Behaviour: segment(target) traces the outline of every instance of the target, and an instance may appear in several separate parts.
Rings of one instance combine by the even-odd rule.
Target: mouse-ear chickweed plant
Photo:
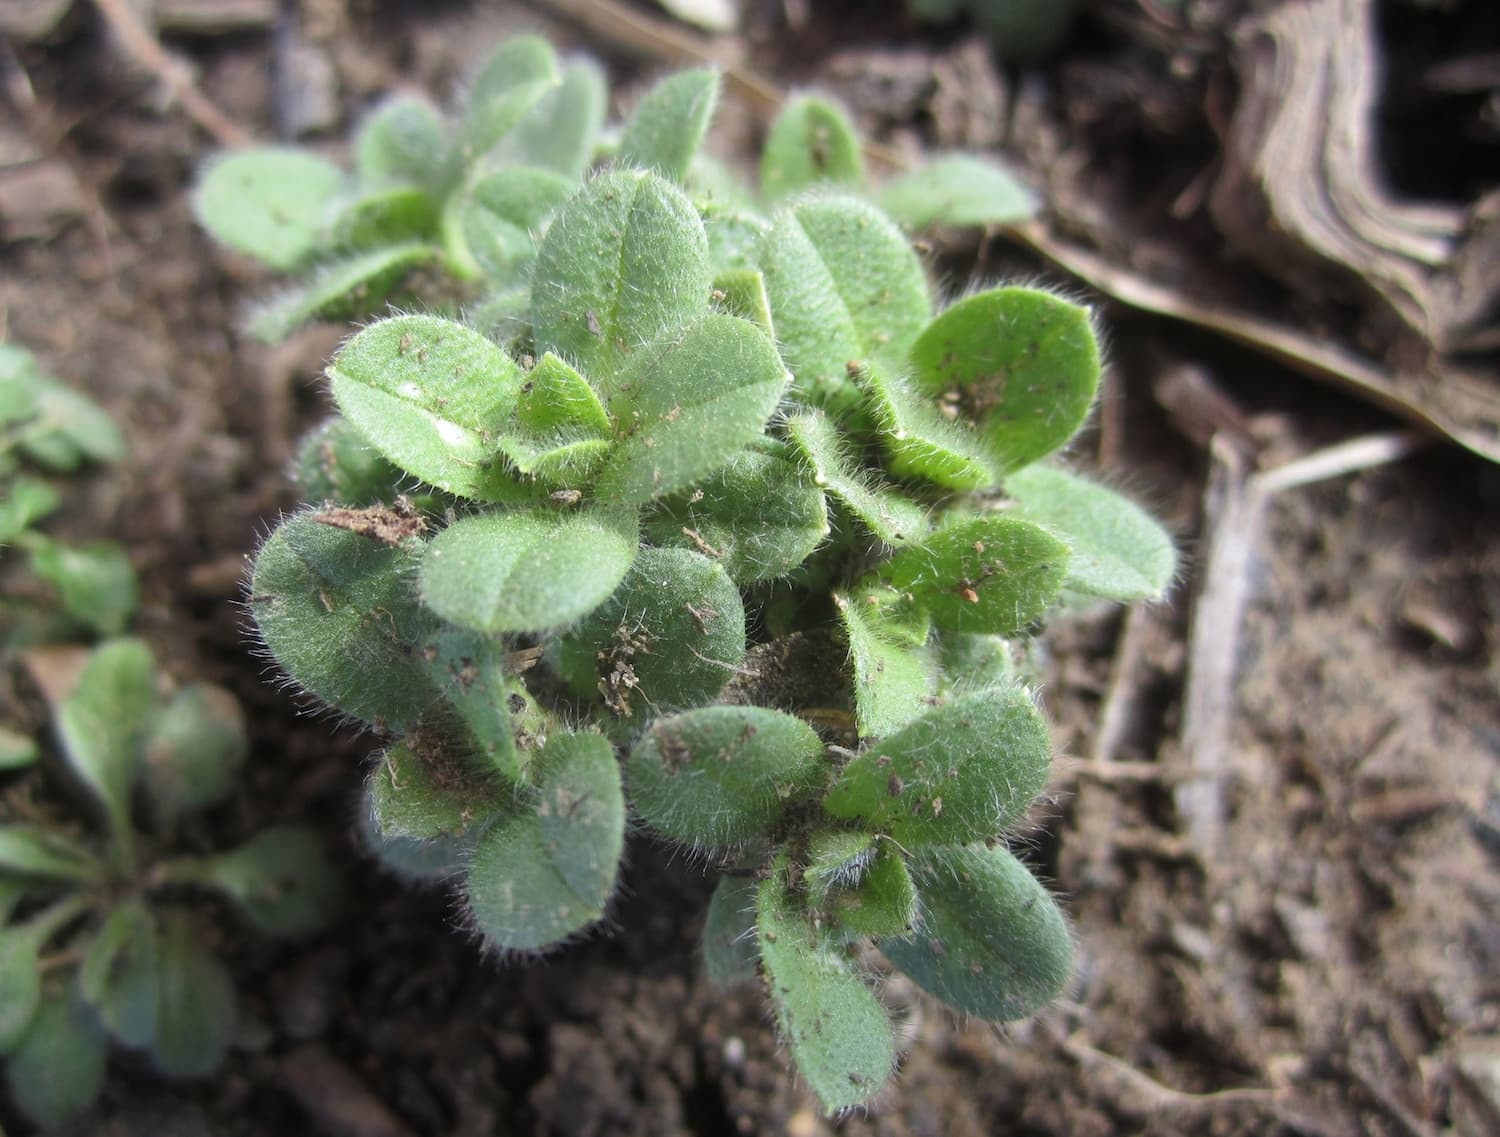
[[[895,1065],[896,1037],[874,985],[882,957],[950,1007],[991,1020],[1026,1016],[1057,995],[1070,975],[1071,936],[1054,900],[1005,843],[1046,786],[1053,745],[1034,692],[1015,676],[1014,650],[1061,597],[1160,598],[1175,573],[1172,542],[1138,505],[1052,460],[1086,421],[1100,380],[1099,351],[1087,309],[1041,290],[1001,286],[940,306],[918,255],[898,223],[864,196],[857,138],[835,106],[798,98],[773,127],[762,169],[763,201],[697,154],[719,92],[714,72],[669,77],[638,103],[602,168],[583,177],[577,149],[556,207],[509,216],[526,252],[501,264],[494,251],[522,244],[472,221],[472,187],[537,169],[529,146],[588,116],[565,114],[567,78],[519,88],[484,69],[456,128],[420,120],[442,161],[381,168],[389,193],[428,194],[436,226],[422,238],[456,271],[460,233],[482,298],[506,295],[504,321],[447,306],[375,320],[345,342],[327,369],[339,415],[304,445],[297,471],[310,505],[278,526],[256,557],[248,601],[267,650],[298,688],[391,738],[367,783],[370,842],[391,865],[454,883],[470,926],[499,952],[534,952],[574,936],[606,913],[630,817],[723,870],[702,941],[712,979],[761,979],[796,1065],[828,1110],[856,1106],[882,1089]],[[928,169],[880,193],[925,221],[969,220],[985,203],[976,183]],[[317,259],[328,214],[318,215],[289,266]],[[378,150],[370,133],[395,115],[389,107],[364,128],[357,151]],[[210,172],[199,202],[207,205],[232,156]],[[447,170],[437,189],[416,174]]]

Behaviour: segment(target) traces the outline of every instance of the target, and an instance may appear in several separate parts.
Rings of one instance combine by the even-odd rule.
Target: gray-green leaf
[[[621,163],[654,170],[679,182],[683,180],[708,128],[718,101],[721,79],[717,70],[702,68],[682,71],[661,80],[640,100],[625,123],[618,156]]]
[[[155,1035],[158,998],[157,928],[150,909],[138,898],[126,898],[114,906],[89,947],[79,971],[79,987],[82,998],[93,1007],[106,1029],[126,1047],[146,1046]]]
[[[720,878],[709,901],[701,942],[705,970],[711,983],[725,987],[747,982],[755,978],[759,953],[757,944],[755,907],[758,883],[751,875],[726,876]]]
[[[233,1039],[237,1017],[236,994],[228,969],[200,939],[188,912],[174,907],[163,912],[157,954],[158,963],[156,1029],[150,1048],[157,1067],[169,1077],[192,1078],[209,1075],[220,1065]]]
[[[243,710],[230,692],[216,685],[199,683],[180,688],[155,720],[145,747],[144,785],[158,819],[168,827],[187,814],[224,801],[233,791],[236,779],[250,749]]]
[[[1118,601],[1162,598],[1176,575],[1176,552],[1169,534],[1144,509],[1120,494],[1079,475],[1053,467],[1031,466],[1006,479],[1005,492],[1017,502],[1011,512],[1044,525],[1065,541],[1071,551],[1066,587],[1074,591]]]
[[[643,548],[625,580],[609,601],[563,638],[558,649],[559,671],[579,696],[600,693],[611,710],[624,719],[704,704],[721,690],[743,661],[745,650],[745,614],[739,591],[721,567],[702,555],[682,549]]]
[[[909,356],[915,385],[956,419],[972,424],[1000,474],[1012,473],[1062,447],[1085,422],[1100,381],[1100,354],[1087,309],[1042,291],[1009,286],[975,294],[952,305],[926,327],[912,345]]]
[[[656,719],[632,751],[626,767],[633,806],[650,827],[668,838],[698,850],[717,851],[742,845],[756,838],[767,837],[787,808],[809,797],[821,785],[824,775],[823,744],[812,728],[795,716],[754,706],[710,706]]]
[[[1070,560],[1068,547],[1047,531],[1028,521],[993,512],[953,524],[917,544],[901,550],[876,571],[891,589],[928,611],[937,626],[946,631],[990,633],[1005,636],[1020,632],[1045,611],[1059,593],[1067,576]]]
[[[298,938],[318,932],[336,915],[343,893],[342,880],[325,853],[321,840],[308,826],[281,824],[268,827],[236,849],[206,859],[201,865],[202,880],[228,896],[260,931],[275,936]]]
[[[633,352],[705,310],[711,282],[706,234],[695,207],[679,189],[660,175],[638,170],[617,170],[596,177],[558,211],[538,252],[533,289],[533,322],[537,354],[551,350],[581,369],[608,403],[616,376]]]
[[[281,147],[259,147],[230,153],[209,164],[192,199],[199,222],[220,242],[282,271],[296,269],[316,257],[321,250],[330,208],[344,187],[346,175],[336,166],[304,150]]]
[[[789,378],[774,345],[758,327],[737,317],[709,314],[637,352],[619,376],[611,406],[622,438],[599,474],[597,493],[602,500],[635,506],[675,493],[726,464],[739,449],[760,436]]]
[[[785,883],[784,860],[760,886],[757,899],[759,953],[768,992],[783,1036],[798,1069],[828,1111],[833,1112],[865,1102],[883,1087],[894,1065],[895,1045],[887,1013],[841,951],[820,941]]]
[[[833,817],[859,820],[906,845],[958,844],[995,837],[1014,824],[1046,786],[1053,748],[1048,725],[1025,689],[977,691],[931,709],[896,733],[874,743],[844,769],[824,800],[824,809]]]
[[[721,564],[734,582],[744,584],[780,578],[800,566],[830,533],[824,493],[781,445],[762,449],[748,448],[738,451],[726,466],[688,491],[669,497],[646,523],[646,534],[655,544],[697,549]]]
[[[938,225],[959,226],[1011,225],[1036,215],[1039,199],[1015,175],[998,163],[973,154],[954,153],[942,156],[881,186],[876,196],[877,204],[898,221],[917,229]]]
[[[1060,995],[1071,972],[1072,944],[1067,925],[1055,901],[1021,862],[1005,848],[976,845],[965,847],[919,851],[912,865],[921,902],[922,925],[913,937],[878,941],[880,948],[892,963],[925,990],[957,1010],[989,1020],[1006,1021],[1030,1015]]]
[[[92,1107],[102,1090],[106,1074],[107,1042],[88,1011],[74,998],[71,990],[61,990],[47,997],[39,1006],[24,1037],[4,1065],[14,1105],[29,1119],[44,1130],[55,1130]]]
[[[864,173],[860,141],[856,130],[842,109],[822,97],[803,94],[788,99],[773,122],[764,145],[760,165],[760,177],[763,190],[773,201],[822,183],[841,183],[855,188],[863,182]]]
[[[599,512],[569,514],[535,511],[479,514],[458,519],[429,543],[422,561],[420,584],[422,602],[431,610],[451,622],[486,633],[540,631],[568,624],[591,612],[609,597],[628,572],[636,551],[635,528],[623,518]]]
[[[335,399],[350,422],[394,464],[449,492],[485,500],[507,500],[516,494],[515,482],[504,470],[495,438],[507,428],[524,382],[524,372],[502,349],[472,330],[448,319],[426,316],[400,316],[378,322],[362,331],[344,346],[328,368]]]
[[[504,951],[536,951],[563,940],[601,918],[613,890],[624,837],[625,808],[618,767],[610,743],[599,734],[556,734],[550,738],[537,762],[548,771],[533,809],[495,827],[478,841],[468,864],[466,898],[472,920],[489,942]]]

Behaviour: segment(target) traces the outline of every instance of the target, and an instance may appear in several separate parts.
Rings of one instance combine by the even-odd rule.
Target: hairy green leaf
[[[758,270],[746,268],[721,271],[714,277],[712,299],[717,310],[750,321],[774,341],[775,333],[763,276]]]
[[[155,922],[149,907],[139,898],[127,898],[114,905],[88,948],[79,971],[79,990],[82,997],[95,1011],[104,1027],[126,1047],[146,1046],[155,1035],[158,994],[157,936]]]
[[[679,182],[683,180],[708,128],[718,101],[721,80],[718,70],[703,68],[678,72],[660,81],[640,100],[625,123],[618,156],[621,163],[654,170]]]
[[[857,188],[863,181],[864,173],[860,141],[856,130],[840,107],[818,96],[802,94],[786,100],[771,126],[761,155],[760,178],[763,190],[774,201],[821,183],[840,183]]]
[[[441,250],[428,242],[408,242],[371,249],[319,264],[303,282],[286,288],[281,294],[256,309],[251,316],[249,330],[259,340],[274,344],[283,340],[304,323],[316,320],[341,322],[375,315],[414,270],[437,261]]]
[[[635,506],[675,493],[726,464],[736,451],[760,436],[789,378],[771,341],[755,325],[731,316],[709,314],[637,352],[619,376],[611,406],[622,438],[599,474],[597,493],[602,500]]]
[[[361,181],[369,184],[400,183],[421,187],[434,195],[441,193],[450,174],[449,165],[450,144],[446,127],[438,110],[423,97],[402,93],[384,100],[359,126],[355,139],[355,167]]]
[[[607,94],[605,77],[599,65],[585,57],[563,63],[559,84],[534,105],[491,153],[496,165],[534,166],[549,170],[577,183],[590,165],[607,114]]]
[[[59,990],[41,1001],[26,1033],[4,1066],[12,1100],[24,1116],[46,1131],[56,1130],[93,1106],[103,1088],[106,1074],[107,1042],[87,1009],[74,999],[70,990]]]
[[[588,614],[605,601],[625,577],[636,551],[635,532],[621,517],[598,512],[570,513],[534,511],[480,514],[458,519],[430,542],[423,557],[420,576],[421,601],[435,613],[454,623],[486,633],[539,631],[564,625]]]
[[[868,867],[853,885],[834,889],[827,899],[827,911],[832,920],[847,932],[870,936],[906,935],[912,931],[917,915],[917,894],[903,855],[887,841],[878,847]]]
[[[452,206],[456,211],[456,230],[461,239],[461,259],[496,282],[512,281],[535,256],[536,242],[555,210],[573,193],[577,182],[547,170],[523,167],[506,167],[480,177],[460,192]]]
[[[833,890],[856,886],[874,859],[877,849],[877,838],[872,833],[848,829],[823,829],[815,832],[808,838],[803,858],[802,883],[807,893],[809,906],[815,910],[823,908]]]
[[[157,951],[157,985],[156,1030],[150,1049],[157,1068],[170,1077],[191,1078],[207,1076],[219,1067],[234,1036],[237,1014],[235,988],[227,968],[200,939],[188,911],[172,907],[163,912]]]
[[[679,189],[659,175],[639,170],[617,170],[596,177],[559,210],[538,251],[533,288],[533,323],[537,354],[551,350],[581,369],[608,403],[614,392],[614,379],[634,352],[703,311],[711,288],[706,234],[694,206]]]
[[[785,427],[787,436],[809,463],[816,484],[823,487],[882,542],[889,545],[902,545],[921,538],[928,528],[925,512],[915,503],[878,483],[847,456],[847,444],[832,421],[820,412],[808,411],[788,418]]]
[[[905,726],[925,709],[936,692],[939,669],[934,653],[927,643],[926,619],[920,614],[908,615],[903,621],[901,614],[870,603],[862,596],[835,594],[834,601],[848,641],[854,674],[857,723],[861,737],[881,737]]]
[[[381,838],[410,838],[426,840],[442,836],[461,835],[507,811],[514,792],[493,779],[487,779],[426,734],[397,741],[383,753],[373,769],[367,785],[367,798],[376,829]]]
[[[702,555],[682,549],[642,548],[622,585],[607,602],[561,640],[558,651],[559,670],[577,695],[602,694],[607,707],[621,717],[641,719],[648,714],[701,705],[716,696],[743,661],[745,651],[745,614],[739,592],[722,568]]]
[[[299,268],[318,256],[323,246],[330,209],[345,185],[345,175],[337,166],[306,151],[282,147],[260,147],[230,152],[209,165],[192,199],[198,222],[222,243],[283,271]]]
[[[775,215],[762,241],[758,263],[763,275],[782,354],[794,377],[794,392],[802,399],[842,416],[860,399],[849,367],[886,360],[897,364],[931,317],[932,304],[925,275],[912,247],[893,222],[868,203],[856,199],[829,195],[801,199]]]
[[[769,835],[787,807],[811,796],[824,777],[823,744],[814,731],[800,719],[778,711],[752,706],[710,706],[656,719],[632,751],[626,767],[633,806],[651,828],[673,840],[697,849],[723,851]]]
[[[719,879],[709,901],[701,942],[706,974],[712,984],[723,988],[748,982],[755,978],[759,954],[756,939],[756,915],[755,908],[758,883],[752,875],[726,875]]]
[[[503,950],[534,951],[563,940],[601,918],[613,889],[624,836],[625,808],[618,767],[610,743],[599,734],[556,734],[549,739],[537,761],[548,771],[533,810],[495,827],[478,841],[468,866],[466,897],[472,920],[490,943]]]
[[[1067,546],[1036,524],[1003,514],[990,513],[955,523],[927,537],[922,544],[904,548],[876,571],[888,586],[928,611],[941,630],[1012,635],[1021,631],[1045,611],[1058,595],[1067,577],[1070,559]]]
[[[922,926],[914,937],[879,940],[879,947],[891,962],[926,991],[959,1011],[997,1022],[1028,1016],[1059,996],[1071,972],[1072,944],[1067,925],[1055,901],[1021,862],[1005,848],[974,845],[967,847],[919,851],[912,865],[920,898]]]
[[[1053,751],[1047,723],[1025,690],[1014,688],[971,693],[930,709],[901,730],[876,742],[845,768],[824,800],[824,809],[833,817],[859,820],[905,844],[955,844],[995,837],[1015,823],[1045,787]]]
[[[696,549],[722,565],[733,581],[744,584],[780,578],[800,566],[830,533],[824,494],[800,464],[790,459],[785,447],[770,445],[763,449],[741,449],[726,466],[691,490],[666,499],[646,524],[646,534],[654,544]]]
[[[790,1049],[797,1068],[829,1112],[859,1105],[883,1088],[894,1063],[895,1046],[889,1020],[879,1001],[838,948],[822,943],[786,885],[784,869],[779,867],[759,887],[757,906],[759,952],[767,989],[776,1013],[779,1030]]]
[[[952,490],[969,491],[990,487],[997,481],[972,433],[943,418],[935,408],[921,401],[908,384],[872,366],[858,370],[858,379],[869,400],[891,471],[900,477],[928,481]]]
[[[1017,668],[1011,644],[1001,636],[985,634],[945,632],[940,635],[943,689],[939,693],[945,697],[981,689],[1013,685],[1017,678]]]
[[[1162,598],[1176,574],[1176,553],[1170,536],[1147,512],[1126,497],[1077,474],[1051,467],[1031,466],[1012,475],[1005,482],[1005,491],[1016,503],[1013,513],[1047,526],[1068,545],[1071,551],[1066,587],[1074,591],[1118,601]]]
[[[573,488],[586,482],[613,445],[611,420],[590,385],[578,372],[550,351],[528,372],[514,421],[519,430],[501,439],[502,450],[518,470],[564,488]]]
[[[396,732],[407,728],[431,705],[437,694],[409,647],[431,622],[417,604],[411,584],[417,563],[416,551],[408,546],[393,546],[317,520],[318,514],[301,514],[282,524],[259,551],[253,572],[249,603],[265,645],[288,676],[311,695],[356,718]]]
[[[383,320],[363,330],[343,347],[328,368],[335,398],[345,416],[385,457],[423,480],[457,495],[502,502],[518,496],[519,488],[500,458],[496,438],[508,428],[525,380],[524,372],[505,352],[483,336],[449,319],[427,316],[401,316]]]
[[[352,506],[366,506],[394,500],[398,488],[406,475],[382,456],[349,421],[340,415],[334,415],[303,438],[298,448],[293,475],[304,500],[314,504],[327,503]]]
[[[414,186],[385,186],[360,194],[341,206],[332,225],[331,244],[347,252],[376,250],[409,242],[429,241],[436,233],[438,216],[437,203],[427,191]]]
[[[922,331],[909,353],[916,386],[958,420],[972,424],[999,474],[1010,474],[1060,448],[1081,428],[1093,403],[1100,379],[1100,354],[1087,309],[1038,290],[1007,286],[972,295],[948,308]]]
[[[982,226],[1015,224],[1037,214],[1039,199],[1013,173],[992,160],[964,152],[943,155],[882,185],[876,196],[876,203],[896,220],[917,229],[933,226]]]
[[[561,77],[555,51],[541,36],[523,35],[504,41],[484,62],[468,89],[459,134],[462,157],[469,163],[478,163],[501,144],[508,134],[561,85]]]

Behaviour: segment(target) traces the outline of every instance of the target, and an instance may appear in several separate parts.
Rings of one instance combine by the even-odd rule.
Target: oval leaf
[[[660,175],[638,170],[616,170],[595,178],[559,210],[538,252],[533,287],[532,314],[537,354],[551,350],[583,371],[608,403],[614,379],[631,353],[704,311],[711,283],[706,234],[696,209],[683,193]]]
[[[895,1047],[889,1020],[883,1007],[840,950],[821,942],[785,884],[784,871],[775,871],[760,886],[757,899],[758,946],[763,972],[780,1031],[790,1049],[797,1068],[830,1113],[865,1102],[885,1085],[894,1063]]]
[[[102,1091],[106,1074],[107,1042],[88,1011],[66,991],[59,991],[42,1001],[24,1038],[5,1063],[5,1073],[13,1102],[26,1117],[44,1130],[53,1131],[91,1108]]]
[[[1081,428],[1093,403],[1100,379],[1100,357],[1088,310],[1040,290],[1011,287],[982,292],[955,303],[927,326],[910,349],[910,361],[916,386],[956,420],[972,424],[998,472],[1010,474],[1060,448]]]
[[[468,866],[466,901],[476,926],[490,943],[503,950],[534,951],[566,939],[602,917],[613,890],[624,837],[625,805],[613,748],[600,734],[559,734],[550,738],[538,760],[547,772],[534,809],[496,827],[477,842]]]
[[[765,194],[773,201],[821,183],[842,183],[856,188],[863,181],[864,173],[860,141],[856,130],[843,111],[831,102],[813,95],[798,95],[787,100],[773,122],[764,145],[760,165],[760,179]]]
[[[226,967],[200,940],[187,912],[170,908],[163,915],[157,954],[158,962],[156,1028],[150,1051],[158,1068],[169,1077],[188,1078],[204,1077],[217,1069],[227,1052],[234,1035],[237,1017],[236,997],[232,979]]]
[[[602,500],[636,506],[676,492],[725,465],[740,448],[760,436],[789,379],[775,347],[761,330],[743,319],[711,313],[637,353],[620,375],[611,405],[622,437],[600,474],[596,491]]]
[[[934,708],[898,732],[873,744],[843,770],[824,802],[824,810],[834,818],[857,819],[904,844],[956,844],[995,837],[1017,822],[1044,788],[1050,771],[1052,744],[1048,725],[1027,692],[1016,688],[973,693]]]
[[[424,840],[462,834],[507,810],[514,792],[480,776],[461,761],[423,736],[400,740],[379,757],[367,785],[367,798],[376,830],[381,838],[410,838]]]
[[[1079,475],[1051,467],[1033,466],[1018,472],[1006,480],[1006,493],[1017,502],[1012,512],[1043,524],[1065,541],[1071,551],[1066,587],[1077,592],[1123,602],[1144,599],[1162,599],[1177,573],[1176,551],[1170,536],[1146,511],[1124,496]]]
[[[922,544],[903,549],[878,570],[879,576],[898,593],[928,612],[941,630],[1011,635],[1021,631],[1042,614],[1058,595],[1067,577],[1070,557],[1068,547],[1037,524],[1004,515],[988,514],[952,525],[926,538]]]
[[[423,604],[452,623],[487,633],[539,631],[568,624],[589,613],[606,600],[625,577],[636,551],[635,535],[620,519],[597,513],[566,514],[533,512],[483,514],[458,519],[429,543],[421,566],[420,587]]]
[[[294,269],[316,257],[321,250],[330,208],[344,187],[345,175],[338,167],[300,148],[260,147],[230,153],[210,163],[193,196],[194,211],[200,223],[222,243],[282,271]]]
[[[250,749],[244,714],[237,700],[226,689],[210,684],[191,684],[178,690],[154,722],[145,747],[144,785],[158,819],[168,827],[184,815],[224,801],[233,791],[237,777]]]
[[[367,183],[397,182],[420,186],[434,193],[440,192],[447,175],[449,144],[446,127],[438,110],[424,98],[409,94],[398,94],[382,102],[359,126],[355,140],[355,168],[361,180]]]
[[[347,419],[389,460],[423,480],[455,494],[487,500],[509,500],[517,495],[517,486],[503,468],[495,439],[507,429],[525,380],[523,371],[501,348],[464,326],[440,317],[404,316],[381,321],[360,332],[339,352],[328,369],[335,398]]]
[[[811,796],[824,776],[823,744],[811,727],[794,716],[761,707],[717,706],[700,708],[655,720],[632,751],[626,767],[633,807],[651,827],[664,836],[695,849],[718,851],[768,836],[788,806]]]
[[[734,582],[744,584],[780,578],[800,566],[830,534],[824,493],[798,463],[790,460],[783,449],[741,449],[726,466],[691,490],[668,498],[646,523],[646,535],[657,545],[693,548],[721,564]]]
[[[316,834],[306,826],[285,824],[269,827],[236,849],[201,861],[202,881],[228,896],[261,932],[293,939],[308,936],[322,929],[337,913],[344,886]]]
[[[277,529],[256,556],[248,603],[266,647],[291,679],[315,697],[352,716],[386,729],[403,730],[433,703],[436,692],[409,648],[430,622],[413,597],[410,582],[417,566],[416,552],[317,521],[316,515],[304,514],[290,519]]]
[[[876,196],[877,204],[898,221],[917,229],[933,226],[979,226],[1015,224],[1036,215],[1040,200],[1017,176],[999,164],[974,154],[955,153],[944,155],[883,185]]]
[[[146,1046],[155,1035],[158,996],[157,937],[155,923],[149,908],[139,899],[125,899],[114,906],[90,945],[79,971],[79,988],[82,998],[93,1007],[105,1029],[126,1047]]]
[[[868,203],[839,195],[807,198],[778,213],[763,237],[759,260],[783,357],[794,377],[794,390],[802,399],[841,415],[860,399],[849,373],[849,365],[887,360],[897,365],[931,316],[932,305],[925,274],[913,248],[892,221]]]
[[[75,690],[56,707],[55,725],[68,766],[102,806],[116,841],[132,842],[131,798],[140,768],[143,744],[156,703],[156,663],[147,644],[137,639],[117,639],[103,644],[90,653]]]
[[[717,70],[702,68],[682,71],[661,80],[640,100],[625,123],[618,156],[621,163],[654,170],[679,182],[683,180],[708,128],[718,101],[721,79]]]
[[[1055,901],[1021,862],[1005,848],[976,845],[965,848],[933,849],[917,854],[912,866],[921,902],[921,928],[910,938],[879,940],[879,946],[890,961],[921,987],[956,1010],[992,1021],[1007,1021],[1031,1015],[1061,994],[1071,972],[1072,944],[1067,925]]]
[[[608,708],[623,719],[708,703],[725,685],[745,658],[745,614],[739,592],[722,568],[700,555],[686,550],[642,548],[625,581],[608,602],[562,639],[559,648],[559,671],[580,697],[599,692]]]

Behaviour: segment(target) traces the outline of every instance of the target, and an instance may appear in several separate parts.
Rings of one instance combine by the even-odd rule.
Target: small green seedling
[[[217,892],[252,926],[269,936],[300,937],[318,930],[334,908],[341,886],[314,833],[300,826],[273,825],[231,851],[202,855],[173,855],[170,849],[184,822],[228,798],[249,749],[240,707],[227,691],[208,684],[186,685],[163,697],[161,673],[147,645],[134,638],[114,638],[85,653],[70,672],[67,656],[48,658],[57,750],[67,781],[86,798],[99,832],[51,817],[14,791],[0,799],[0,1056],[13,1101],[39,1126],[52,1128],[89,1109],[102,1089],[110,1043],[144,1051],[162,1074],[190,1079],[216,1070],[236,1034],[236,996],[230,973],[208,944],[190,890]]]
[[[23,599],[8,597],[3,602],[8,644],[58,638],[78,629],[94,636],[120,634],[135,609],[137,594],[136,577],[124,550],[113,542],[99,541],[80,546],[64,544],[37,527],[63,503],[54,478],[75,473],[88,462],[115,463],[125,456],[124,439],[105,411],[94,402],[44,373],[31,353],[15,345],[0,342],[0,547],[12,546],[24,552],[32,576],[48,585],[56,604],[38,604],[35,596]]]
[[[762,173],[770,211],[702,194],[694,177],[718,82],[708,71],[666,79],[624,124],[617,161],[571,190],[534,246],[504,326],[426,312],[370,322],[342,346],[326,370],[339,414],[303,447],[297,473],[311,504],[278,526],[256,557],[248,601],[265,645],[294,685],[390,739],[367,781],[367,833],[374,852],[399,872],[451,882],[471,926],[498,952],[532,953],[580,934],[607,912],[629,817],[725,871],[704,927],[705,966],[715,981],[761,979],[798,1069],[831,1112],[867,1102],[889,1079],[898,1045],[874,982],[870,944],[926,991],[961,1011],[999,1020],[1031,1014],[1069,979],[1072,940],[1056,903],[1005,844],[1047,786],[1053,746],[1034,692],[1015,678],[1015,653],[1061,598],[1160,599],[1176,572],[1172,541],[1138,505],[1055,460],[1089,417],[1100,379],[1099,350],[1088,309],[1042,290],[999,286],[941,305],[910,239],[881,208],[846,191],[861,179],[853,133],[827,105],[795,103],[774,127]]]

